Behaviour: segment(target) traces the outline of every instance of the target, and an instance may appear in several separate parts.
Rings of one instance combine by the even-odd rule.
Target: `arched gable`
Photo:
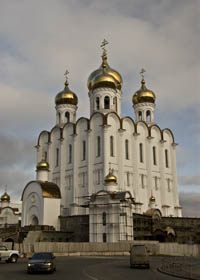
[[[127,129],[125,130],[132,132],[130,133],[134,133],[136,129],[135,128],[135,123],[133,119],[131,117],[127,116],[121,119],[121,128],[123,129]]]
[[[108,113],[106,116],[105,114],[106,124],[111,126],[112,128],[119,129],[121,128],[121,120],[118,115],[114,112],[112,112]]]
[[[162,140],[162,132],[159,126],[155,124],[150,127],[149,128],[149,136],[155,138],[153,139],[157,138],[158,140]]]
[[[50,141],[50,132],[45,130],[43,131],[39,134],[39,135],[37,143],[38,146],[42,145],[41,144],[42,139],[45,139],[43,140],[45,143],[49,143]]]
[[[90,125],[90,129],[93,129],[94,127],[95,125],[95,127],[105,125],[106,123],[106,122],[105,118],[103,114],[99,112],[96,112],[92,114],[90,118],[89,125]]]
[[[149,135],[149,128],[147,124],[145,123],[147,122],[142,121],[138,121],[136,124],[136,131],[137,133],[145,136],[146,137],[150,136]]]
[[[51,131],[50,134],[50,141],[52,141],[52,139],[58,140],[62,139],[62,128],[58,127],[59,126],[54,126]]]
[[[162,130],[162,139],[167,142],[173,144],[174,142],[174,136],[171,130],[167,128],[166,128]]]
[[[64,138],[65,136],[66,135],[71,135],[76,133],[76,131],[75,124],[68,122],[70,123],[66,123],[63,128],[62,130],[62,134]]]
[[[75,126],[76,133],[79,133],[80,130],[84,130],[85,131],[90,129],[90,123],[89,119],[85,118],[86,117],[82,117],[78,119]]]

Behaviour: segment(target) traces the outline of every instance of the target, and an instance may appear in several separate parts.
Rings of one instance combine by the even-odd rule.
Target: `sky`
[[[109,64],[123,76],[122,116],[128,115],[135,118],[132,106],[132,94],[140,88],[140,68],[146,68],[145,78],[147,87],[154,91],[156,95],[155,121],[162,128],[169,128],[173,131],[177,148],[177,164],[180,198],[184,216],[200,216],[200,95],[197,84],[200,74],[199,48],[200,44],[200,0],[194,0],[57,0],[5,0],[0,0],[0,155],[0,194],[4,192],[6,184],[12,200],[19,201],[24,187],[28,181],[35,179],[36,151],[34,147],[37,142],[37,137],[42,130],[50,130],[55,124],[56,116],[54,99],[57,93],[64,88],[64,74],[66,69],[70,72],[69,77],[70,88],[76,93],[79,99],[78,108],[78,118],[82,116],[89,117],[89,102],[87,84],[87,80],[91,72],[98,68],[101,62],[102,51],[100,45],[104,38],[110,43],[107,47]]]

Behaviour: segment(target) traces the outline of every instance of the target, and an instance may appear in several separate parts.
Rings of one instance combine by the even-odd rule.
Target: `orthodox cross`
[[[143,67],[140,72],[140,73],[142,77],[143,80],[144,78],[144,74],[146,71]]]
[[[101,45],[102,50],[103,48],[103,53],[106,54],[106,50],[105,46],[109,43],[108,41],[104,39]]]

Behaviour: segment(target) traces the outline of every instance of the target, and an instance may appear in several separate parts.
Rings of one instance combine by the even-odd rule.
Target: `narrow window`
[[[127,186],[130,186],[130,174],[131,173],[127,172]]]
[[[114,157],[114,149],[113,136],[110,136],[110,156],[113,157]]]
[[[82,160],[85,160],[86,158],[86,141],[83,141],[82,144]]]
[[[141,174],[141,185],[143,189],[144,187],[144,174]]]
[[[106,212],[103,212],[102,215],[102,223],[105,227],[106,223]]]
[[[97,136],[97,157],[100,157],[101,153],[101,140],[100,136]]]
[[[154,145],[153,150],[153,164],[156,165],[157,165],[156,154],[156,147]]]
[[[100,101],[99,97],[96,97],[96,109],[99,110],[100,106]]]
[[[141,142],[139,145],[140,159],[141,164],[143,161],[143,145]]]
[[[100,183],[100,178],[101,180],[100,176],[101,176],[100,172],[101,172],[99,168],[97,171],[97,185],[101,184]]]
[[[125,141],[125,157],[128,161],[129,157],[129,143],[127,139]]]
[[[103,241],[104,243],[107,242],[107,238],[106,233],[103,233]]]
[[[65,113],[66,122],[70,122],[70,113],[68,112]]]
[[[170,183],[170,179],[168,177],[167,182],[168,192],[172,191],[171,190]]]
[[[44,158],[47,163],[47,151],[45,151],[44,154]]]
[[[138,113],[138,120],[141,121],[142,119],[142,112],[140,110]]]
[[[104,101],[104,109],[110,109],[110,100],[109,96],[105,96]]]
[[[165,149],[165,164],[167,169],[169,166],[168,155],[168,151],[169,150]]]
[[[146,120],[147,122],[151,122],[151,112],[148,110],[146,113]]]
[[[59,166],[59,149],[57,147],[56,152],[56,166]]]
[[[159,177],[155,176],[155,190],[158,190],[158,178]]]
[[[69,144],[69,156],[68,160],[69,158],[68,162],[71,163],[72,163],[72,146],[73,145]]]

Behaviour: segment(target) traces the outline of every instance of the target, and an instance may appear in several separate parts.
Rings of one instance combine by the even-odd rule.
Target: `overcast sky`
[[[180,200],[184,209],[184,215],[200,216],[200,95],[197,81],[200,76],[200,63],[199,59],[200,39],[200,0],[194,0],[68,0],[5,0],[0,0],[0,94],[1,98],[0,107],[0,194],[4,192],[6,183],[12,200],[19,200],[23,189],[27,182],[35,178],[35,147],[39,133],[43,130],[50,130],[55,124],[55,108],[54,99],[56,94],[64,88],[64,73],[67,68],[70,73],[69,77],[70,87],[77,95],[79,99],[78,110],[78,117],[83,116],[89,117],[89,103],[87,85],[87,78],[92,71],[99,67],[101,60],[101,53],[100,44],[105,37],[109,42],[108,48],[108,61],[113,68],[119,71],[124,80],[123,89],[122,112],[123,116],[128,115],[135,119],[131,101],[133,93],[139,89],[141,79],[139,73],[142,67],[146,69],[145,78],[147,86],[156,93],[156,109],[155,116],[156,122],[162,129],[168,127],[173,131],[177,144],[177,165],[179,181]]]

